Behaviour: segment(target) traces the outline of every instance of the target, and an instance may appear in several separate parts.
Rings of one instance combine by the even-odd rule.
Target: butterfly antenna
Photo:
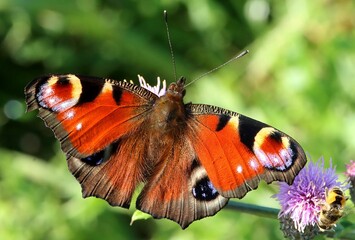
[[[174,56],[173,49],[170,36],[168,24],[168,15],[166,10],[164,10],[164,17],[166,28],[168,41],[171,54],[172,62],[173,66],[174,78],[176,82],[177,80],[176,69],[176,65]]]
[[[184,86],[186,87],[196,81],[202,78],[211,73],[216,71],[230,63],[242,57],[248,53],[249,53],[249,50],[246,50],[244,51],[238,55],[232,58],[226,62],[215,68],[201,75],[193,80]]]

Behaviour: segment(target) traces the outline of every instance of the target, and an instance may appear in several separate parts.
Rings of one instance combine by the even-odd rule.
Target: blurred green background
[[[300,0],[296,1],[254,0],[241,1],[183,0],[126,1],[104,0],[65,0],[61,1],[45,0],[0,0],[0,234],[0,239],[240,239],[282,239],[277,220],[257,217],[225,209],[219,212],[216,216],[195,222],[186,230],[182,231],[178,225],[168,220],[153,220],[139,221],[130,226],[130,217],[135,209],[127,210],[111,207],[105,202],[96,198],[82,199],[79,185],[67,169],[64,155],[52,133],[34,113],[26,113],[23,90],[26,84],[36,77],[48,73],[73,73],[137,81],[137,73],[154,84],[158,75],[170,82],[174,80],[172,64],[163,17],[163,9],[168,10],[170,32],[174,50],[178,76],[183,75],[191,80],[226,61],[245,49],[251,50],[248,55],[199,80],[187,88],[186,101],[217,105],[263,121],[295,137],[314,161],[323,155],[328,165],[331,157],[340,175],[344,171],[346,163],[355,158],[355,3],[351,0]],[[277,201],[269,197],[277,191],[277,185],[261,184],[258,190],[250,193],[241,201],[265,206],[278,207]]]

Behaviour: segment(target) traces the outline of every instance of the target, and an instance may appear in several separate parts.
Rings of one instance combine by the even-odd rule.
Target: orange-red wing
[[[63,151],[71,156],[81,158],[89,156],[102,150],[121,137],[134,131],[142,124],[144,117],[151,108],[151,105],[158,97],[146,90],[138,86],[125,82],[118,82],[106,79],[78,76],[77,75],[51,75],[42,77],[34,80],[25,88],[26,100],[29,111],[39,108],[39,115],[54,132],[57,138],[60,140]]]
[[[142,182],[145,175],[148,163],[144,161],[147,151],[148,140],[147,142],[136,133],[133,137],[123,138],[97,153],[85,158],[78,158],[67,155],[68,166],[73,175],[77,178],[82,187],[82,191],[83,197],[95,196],[106,200],[111,206],[119,206],[129,208],[132,196],[138,184]]]
[[[204,168],[197,159],[188,135],[178,134],[173,136],[161,139],[165,147],[157,154],[158,158],[154,170],[147,180],[147,182],[137,200],[137,208],[152,215],[154,218],[168,218],[178,223],[184,229],[192,222],[207,216],[211,216],[215,214],[228,203],[228,199],[220,195],[211,183]]]
[[[213,106],[188,104],[186,106],[191,115],[188,123],[194,139],[192,142],[198,158],[207,172],[208,176],[215,187],[221,195],[228,198],[233,197],[241,198],[249,191],[257,187],[261,179],[269,183],[273,181],[284,181],[292,184],[294,178],[306,163],[306,157],[304,152],[300,145],[292,138],[284,133],[272,127],[260,122],[237,113]]]

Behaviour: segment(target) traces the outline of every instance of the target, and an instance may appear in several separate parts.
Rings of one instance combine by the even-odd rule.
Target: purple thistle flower
[[[280,183],[280,192],[273,196],[278,199],[281,205],[281,210],[278,217],[282,220],[282,218],[289,218],[293,221],[294,229],[300,233],[304,233],[305,229],[314,228],[317,226],[318,219],[321,208],[321,204],[325,202],[325,194],[326,190],[336,186],[342,188],[343,188],[342,183],[338,181],[338,177],[335,172],[335,168],[330,167],[325,169],[324,166],[324,160],[322,157],[317,163],[310,162],[306,168],[302,169],[295,179],[292,185],[289,185],[285,183]]]
[[[140,86],[150,91],[160,97],[164,95],[165,95],[166,91],[166,82],[164,79],[162,82],[162,87],[160,90],[160,86],[161,82],[160,77],[157,78],[157,85],[155,86],[150,86],[150,84],[148,84],[142,76],[138,75],[139,80],[140,84]]]

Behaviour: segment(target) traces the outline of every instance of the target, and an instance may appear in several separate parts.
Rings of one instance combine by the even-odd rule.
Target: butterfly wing
[[[191,139],[185,131],[186,135],[179,133],[173,137],[166,139],[161,139],[167,147],[164,149],[152,175],[146,180],[148,180],[137,200],[136,207],[142,211],[146,212],[157,218],[168,218],[178,223],[184,230],[192,222],[207,216],[212,216],[227,204],[228,199],[220,195],[212,185],[203,166],[201,165],[199,160],[195,153]]]
[[[82,185],[84,197],[89,196],[96,196],[108,200],[109,204],[128,207],[133,192],[137,185],[142,179],[144,168],[142,161],[144,153],[144,142],[140,137],[130,138],[131,134],[137,133],[144,123],[144,119],[151,109],[151,105],[158,97],[145,89],[127,82],[120,82],[99,78],[70,75],[49,75],[33,80],[25,89],[26,100],[28,107],[28,111],[39,109],[39,116],[45,121],[46,125],[54,131],[56,138],[60,140],[62,149],[67,155],[69,169]]]
[[[283,181],[291,184],[298,173],[306,163],[306,157],[302,148],[294,139],[282,132],[268,125],[234,112],[217,107],[207,105],[195,104],[186,105],[187,110],[192,116],[189,125],[195,139],[192,143],[198,157],[202,165],[206,169],[207,174],[213,185],[222,196],[229,198],[234,197],[241,198],[249,191],[257,188],[260,180],[264,180],[268,183],[275,181]]]
[[[87,158],[79,158],[68,155],[67,154],[68,168],[81,184],[83,197],[95,196],[105,200],[112,206],[119,206],[129,208],[133,193],[139,184],[144,181],[144,175],[147,168],[147,162],[142,161],[145,159],[147,146],[145,141],[138,136],[137,138],[130,137],[128,138],[123,137],[109,146],[105,149]]]

